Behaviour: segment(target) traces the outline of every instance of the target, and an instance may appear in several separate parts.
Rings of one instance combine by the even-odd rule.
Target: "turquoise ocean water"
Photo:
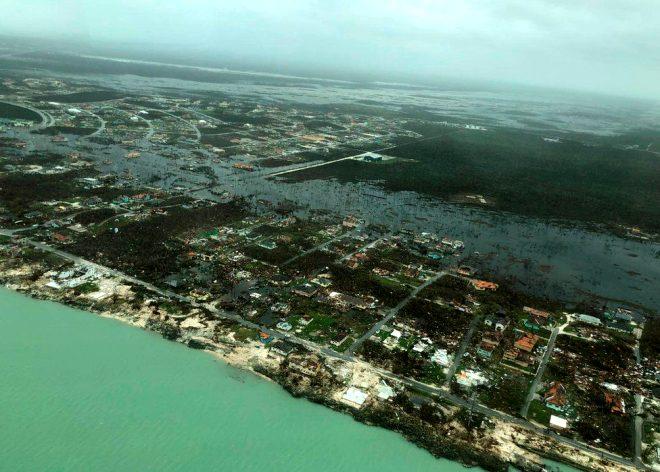
[[[163,340],[154,334],[53,303],[34,300],[0,288],[0,471],[142,471],[146,470],[285,471],[379,471],[457,471],[466,469],[454,462],[436,459],[392,432],[359,424],[347,416],[290,396],[277,385],[231,367],[203,353]]]

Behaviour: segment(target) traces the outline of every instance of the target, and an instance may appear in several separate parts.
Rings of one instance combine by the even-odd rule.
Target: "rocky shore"
[[[259,336],[246,335],[243,328],[235,322],[219,318],[206,310],[178,304],[109,274],[96,274],[92,285],[87,284],[85,290],[59,282],[62,272],[75,270],[72,263],[45,258],[27,258],[16,247],[0,246],[0,284],[36,298],[58,302],[138,327],[160,333],[164,338],[206,351],[228,363],[276,382],[296,397],[303,397],[343,413],[352,415],[357,421],[399,432],[410,441],[438,456],[461,462],[467,466],[478,466],[491,471],[506,471],[511,464],[524,471],[540,471],[543,457],[550,457],[584,470],[604,471],[619,470],[634,470],[534,433],[514,424],[472,413],[442,400],[428,397],[389,380],[393,395],[389,398],[379,398],[378,389],[384,381],[369,364],[326,357],[298,346],[290,353],[279,353],[259,340]],[[347,401],[343,395],[348,385],[357,386],[368,394],[368,400],[359,405]]]

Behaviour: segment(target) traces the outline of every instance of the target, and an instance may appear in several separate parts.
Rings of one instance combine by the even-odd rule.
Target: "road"
[[[361,227],[356,227],[354,230],[341,234],[304,252],[298,255],[291,258],[280,265],[282,268],[309,254],[318,250],[324,249],[333,243],[339,240],[349,236],[361,230]]]
[[[155,129],[153,125],[152,121],[145,118],[139,114],[133,114],[132,111],[128,111],[121,108],[118,108],[114,106],[106,106],[102,109],[108,109],[124,113],[133,116],[137,117],[139,120],[143,121],[147,124],[148,128],[147,134],[142,138],[148,143],[155,133]]]
[[[106,128],[106,121],[100,116],[90,111],[85,110],[86,113],[94,117],[100,121],[99,128],[98,126],[97,130],[90,134],[84,137],[88,138],[97,136],[104,132]]]
[[[277,339],[284,339],[321,355],[349,362],[361,362],[348,352],[341,353],[288,333],[282,333],[259,325],[245,319],[238,315],[220,310],[209,304],[201,304],[189,297],[166,290],[161,289],[152,284],[128,275],[120,271],[103,266],[62,250],[53,247],[47,244],[24,238],[20,242],[47,252],[52,253],[72,262],[85,266],[91,267],[102,273],[111,275],[136,285],[141,286],[161,296],[177,300],[188,304],[193,307],[205,309],[219,317],[231,320],[245,327],[262,331]],[[384,377],[427,393],[445,399],[458,406],[469,408],[484,415],[512,423],[542,436],[548,437],[567,445],[602,457],[617,463],[646,470],[644,466],[636,464],[627,459],[608,452],[553,433],[524,419],[515,417],[459,397],[446,390],[411,379],[397,375],[366,363],[375,372]],[[386,318],[377,324],[364,336],[360,340],[365,340],[373,334],[412,298],[420,291],[446,273],[440,272],[415,289],[411,295],[394,308]],[[19,230],[12,230],[0,229],[0,235],[11,236],[17,234]]]
[[[386,316],[378,322],[368,331],[351,345],[346,351],[347,354],[351,354],[355,353],[362,343],[376,333],[387,323],[400,312],[399,311],[404,307],[422,290],[436,281],[444,275],[447,275],[444,271],[438,273],[411,291],[409,295],[396,306],[390,310]]]
[[[363,151],[357,154],[329,161],[318,162],[314,162],[294,168],[274,172],[267,174],[263,174],[259,175],[268,178],[301,171],[313,168],[330,165],[339,162],[356,158],[364,155],[368,153],[379,153],[399,147],[404,147],[411,144],[439,138],[449,133],[446,132],[439,135],[418,139],[412,142],[396,146],[390,146],[372,151]]]
[[[162,110],[149,108],[148,110],[158,112],[176,119],[177,120],[181,121],[187,125],[195,132],[196,136],[196,140],[198,143],[201,142],[201,133],[199,129],[193,124],[187,120],[176,115]]]
[[[55,118],[49,113],[45,111],[34,109],[36,111],[40,112],[46,119],[46,123],[41,125],[40,124],[40,128],[47,128],[55,125]]]
[[[354,155],[349,156],[330,161],[316,162],[290,169],[279,171],[277,171],[263,175],[268,178],[301,171],[313,168],[320,167],[337,163],[343,161],[353,159],[366,153],[362,152],[361,153]]]
[[[634,394],[635,404],[635,415],[633,421],[633,450],[634,454],[633,459],[637,467],[643,466],[641,455],[642,453],[642,440],[644,419],[643,418],[643,405],[644,397],[639,394]],[[641,332],[637,337],[637,341],[634,350],[637,365],[641,368],[642,361],[639,343],[641,335]]]
[[[149,142],[155,133],[155,129],[151,120],[149,120],[139,115],[134,115],[136,116],[141,120],[147,123],[148,127],[148,129],[147,133],[144,137],[143,139],[147,142]]]
[[[129,217],[134,216],[135,212],[128,210],[123,213],[119,213],[109,217],[104,220],[100,222],[95,224],[95,227],[98,228],[102,227],[106,224],[115,219],[117,219],[123,217]]]
[[[33,112],[38,114],[43,121],[35,126],[36,129],[42,129],[50,127],[54,125],[55,120],[51,114],[26,104],[2,100],[0,103],[3,103],[27,109]]]
[[[448,371],[445,381],[445,385],[448,386],[454,376],[456,371],[460,364],[462,359],[473,336],[475,330],[478,325],[482,319],[482,315],[474,316],[470,323],[468,331],[464,336],[462,340],[458,350],[454,358],[451,366]]]
[[[385,237],[389,236],[389,234],[384,236],[383,236],[367,244],[346,255],[339,259],[339,262],[343,262],[346,261],[352,257],[356,254],[360,252],[364,252],[371,248],[375,247],[379,242],[383,241]]]
[[[529,408],[533,400],[540,382],[543,376],[547,364],[552,354],[557,336],[559,332],[559,327],[555,327],[552,331],[542,359],[539,365],[534,379],[531,385],[525,402],[520,412],[520,417],[527,418]]]
[[[126,218],[131,217],[136,215],[136,211],[123,207],[119,205],[112,205],[112,208],[121,210],[124,213],[118,213],[109,217],[104,220],[95,224],[96,228],[102,227],[106,224],[115,219],[120,218]],[[170,208],[179,207],[183,204],[177,203],[175,204],[163,205],[148,207],[146,211],[158,210],[162,210]],[[86,212],[80,212],[70,216],[73,216],[84,213]]]
[[[643,416],[642,418],[643,408],[642,410],[643,397],[637,393],[634,397],[635,398],[636,408],[634,420],[634,435],[633,439],[634,449],[634,462],[638,467],[643,465],[641,457],[642,451]]]
[[[227,124],[227,123],[215,117],[211,116],[192,108],[180,108],[183,110],[200,116],[209,122],[223,125]],[[218,135],[223,134],[240,134],[238,135],[246,134],[250,134],[245,131],[231,131],[224,133],[218,133]]]
[[[446,400],[458,406],[465,408],[471,408],[473,412],[477,412],[487,416],[499,419],[514,424],[539,435],[547,437],[561,443],[599,456],[619,464],[631,467],[636,467],[630,460],[603,450],[595,448],[583,443],[559,435],[552,432],[548,429],[538,426],[524,419],[518,418],[510,415],[487,407],[483,405],[455,395],[446,390],[419,382],[408,378],[403,378],[383,369],[374,367],[373,369],[383,377],[400,382],[408,386],[421,391]],[[648,470],[644,467],[637,467],[639,469]]]
[[[47,244],[26,238],[22,238],[21,243],[58,256],[64,259],[86,267],[92,268],[100,273],[113,276],[130,283],[142,287],[163,297],[174,299],[194,307],[205,309],[219,317],[234,321],[245,327],[259,330],[266,333],[275,338],[284,339],[303,346],[315,352],[322,352],[329,356],[345,360],[352,360],[349,356],[318,345],[312,342],[288,333],[280,333],[247,320],[238,315],[220,310],[209,304],[201,304],[192,298],[178,294],[170,290],[162,289],[148,282],[133,277],[118,270],[103,266],[62,250],[53,247]],[[11,236],[16,234],[21,230],[11,230],[1,229],[0,235]]]

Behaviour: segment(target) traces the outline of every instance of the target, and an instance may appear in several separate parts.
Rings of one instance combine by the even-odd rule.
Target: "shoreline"
[[[459,462],[467,467],[480,466],[486,470],[505,471],[511,464],[524,471],[542,471],[542,458],[549,458],[583,470],[606,471],[618,466],[618,470],[636,470],[536,435],[504,420],[483,419],[478,427],[469,430],[457,418],[461,410],[456,406],[442,405],[448,422],[432,425],[421,420],[415,411],[408,411],[394,403],[369,401],[359,409],[343,400],[341,394],[345,389],[345,382],[340,382],[340,376],[350,377],[350,382],[372,392],[382,379],[365,363],[326,358],[317,353],[308,352],[283,356],[274,353],[259,341],[235,339],[236,326],[225,320],[216,319],[202,309],[191,307],[185,317],[174,317],[160,311],[157,304],[134,286],[111,277],[103,280],[104,289],[113,295],[99,300],[92,294],[77,294],[72,290],[56,290],[46,285],[53,272],[52,268],[20,259],[12,261],[0,260],[0,283],[8,289],[37,299],[55,302],[103,317],[116,320],[131,326],[159,333],[164,338],[203,351],[235,368],[251,372],[261,378],[278,384],[294,397],[305,399],[351,416],[357,421],[397,432],[407,440],[436,456]]]

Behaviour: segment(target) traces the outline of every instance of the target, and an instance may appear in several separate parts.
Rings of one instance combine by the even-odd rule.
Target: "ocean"
[[[206,354],[121,323],[50,302],[35,300],[0,288],[0,471],[190,471],[205,470],[228,471],[379,471],[465,471],[461,464],[436,458],[390,431],[361,424],[347,416],[301,399],[295,399],[277,385],[248,372],[236,369]]]

